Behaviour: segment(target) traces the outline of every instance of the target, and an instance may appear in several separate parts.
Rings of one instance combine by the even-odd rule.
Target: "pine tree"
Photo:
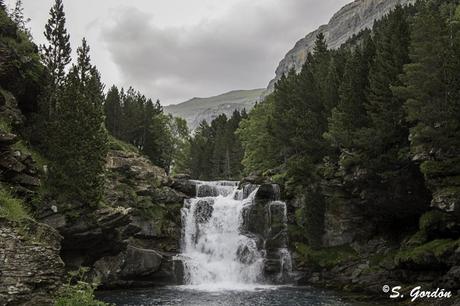
[[[11,17],[13,21],[18,27],[19,29],[30,36],[30,32],[27,27],[27,25],[30,21],[30,19],[29,18],[25,18],[24,13],[23,4],[22,0],[16,0],[15,6],[11,13]],[[3,3],[2,6],[4,7]]]
[[[49,82],[47,91],[48,95],[45,99],[43,107],[47,118],[51,119],[53,114],[57,111],[60,97],[60,91],[64,83],[66,72],[65,70],[67,66],[71,61],[71,56],[70,37],[65,27],[66,20],[62,0],[56,0],[50,11],[50,17],[45,27],[44,35],[48,42],[48,45],[41,45],[43,62],[49,71]]]
[[[362,130],[363,149],[370,161],[370,166],[377,168],[381,167],[385,168],[390,164],[398,163],[399,158],[406,159],[399,152],[408,146],[408,128],[405,118],[403,108],[404,101],[393,94],[392,87],[402,85],[399,77],[403,71],[403,66],[409,62],[409,27],[406,13],[402,7],[398,6],[393,12],[382,21],[382,26],[375,30],[375,57],[370,71],[369,82],[369,94],[366,106],[370,122],[370,127]]]
[[[369,63],[366,59],[365,52],[358,47],[355,51],[347,56],[345,71],[341,85],[338,90],[340,96],[338,105],[333,110],[329,122],[329,127],[326,136],[333,146],[351,151],[356,148],[354,140],[356,139],[358,130],[367,126],[367,116],[365,106],[367,102],[368,77],[369,67]]]
[[[104,105],[105,120],[105,124],[107,129],[110,134],[117,138],[121,138],[121,131],[122,113],[121,98],[119,90],[116,86],[112,86],[109,90],[106,97]]]
[[[52,161],[51,178],[54,186],[72,198],[92,206],[97,206],[102,197],[104,182],[105,159],[107,152],[107,135],[104,127],[103,110],[103,88],[98,71],[90,62],[89,47],[83,38],[82,46],[77,49],[78,56],[77,63],[71,69],[66,79],[62,100],[53,126],[52,145],[50,149],[50,156]]]

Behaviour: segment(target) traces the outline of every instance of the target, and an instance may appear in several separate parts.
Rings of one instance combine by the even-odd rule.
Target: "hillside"
[[[210,122],[218,116],[223,113],[228,116],[232,114],[234,110],[251,109],[265,89],[255,89],[253,90],[241,90],[233,91],[212,97],[204,98],[194,98],[185,102],[175,105],[171,105],[164,108],[166,112],[178,117],[184,118],[187,122],[190,129],[193,130],[204,120]]]

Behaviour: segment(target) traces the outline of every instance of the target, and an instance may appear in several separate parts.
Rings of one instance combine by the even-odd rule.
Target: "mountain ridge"
[[[315,30],[309,33],[303,38],[299,40],[280,62],[275,72],[275,78],[270,81],[264,96],[272,92],[275,84],[281,77],[293,68],[299,72],[306,60],[308,53],[312,52],[317,35],[320,33],[324,34],[329,48],[334,49],[338,48],[350,38],[361,31],[372,27],[374,22],[382,18],[398,5],[407,5],[415,2],[417,0],[356,0],[344,6],[337,12],[333,15],[328,24],[322,25]]]
[[[192,130],[196,129],[200,123],[204,120],[209,123],[219,115],[224,114],[228,116],[232,114],[236,110],[242,111],[241,110],[246,109],[248,112],[258,100],[265,90],[262,87],[261,89],[239,90],[234,90],[218,95],[204,98],[196,97],[181,103],[172,105],[165,106],[164,110],[168,113],[186,120],[189,127]]]

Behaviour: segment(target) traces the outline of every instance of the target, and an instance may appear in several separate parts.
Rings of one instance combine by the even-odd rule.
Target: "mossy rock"
[[[444,212],[435,210],[426,213],[420,218],[419,225],[420,231],[425,234],[428,239],[445,238],[455,238],[459,236],[460,232],[460,223],[454,215]]]
[[[442,177],[449,176],[458,175],[460,172],[460,158],[453,158],[440,161],[426,161],[421,164],[421,170],[424,175],[428,178]]]
[[[337,247],[325,248],[316,250],[307,245],[300,243],[296,243],[296,251],[300,256],[301,260],[305,265],[320,268],[332,269],[332,268],[345,262],[354,260],[358,258],[357,252],[348,245],[341,246]]]
[[[438,239],[414,248],[407,248],[400,251],[398,253],[395,257],[395,264],[399,266],[413,268],[417,267],[422,268],[428,268],[432,269],[437,267],[446,265],[446,262],[460,245],[460,240],[444,239]]]

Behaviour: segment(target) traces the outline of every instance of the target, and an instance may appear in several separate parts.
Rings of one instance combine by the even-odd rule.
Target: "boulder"
[[[161,253],[157,250],[140,248],[133,245],[129,245],[126,250],[115,256],[104,257],[96,262],[93,267],[92,274],[100,279],[103,288],[115,288],[138,287],[168,284],[176,284],[182,282],[183,272],[181,274],[181,265],[180,261],[174,259],[173,254]]]
[[[26,303],[35,303],[35,305],[52,305],[51,298],[62,283],[64,274],[64,264],[59,256],[61,237],[57,231],[46,225],[31,220],[23,221],[20,224],[0,219],[0,305],[23,305]]]

